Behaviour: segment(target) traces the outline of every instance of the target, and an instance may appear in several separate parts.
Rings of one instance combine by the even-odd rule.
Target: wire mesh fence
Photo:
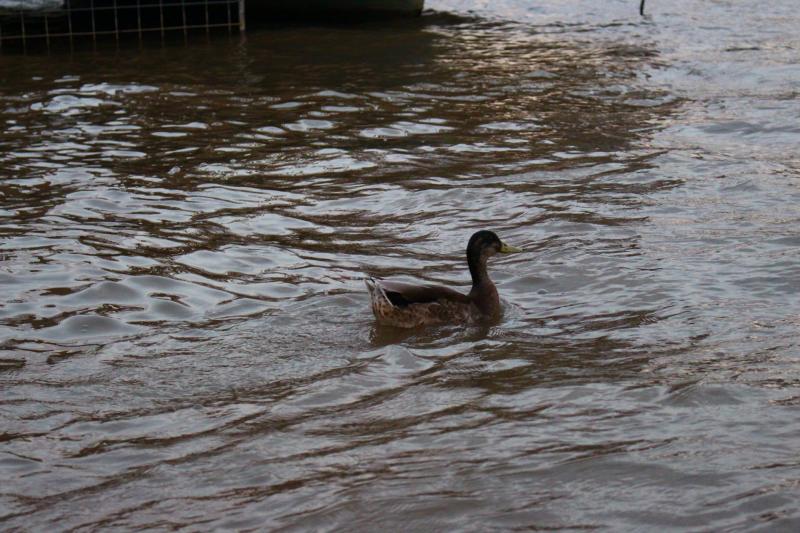
[[[0,48],[18,48],[25,49],[30,46],[44,46],[48,48],[66,42],[71,45],[80,40],[96,41],[101,38],[119,39],[132,36],[141,39],[154,34],[164,36],[168,33],[182,33],[186,36],[189,32],[218,30],[243,31],[245,26],[244,0],[55,0],[48,3],[40,3],[38,8],[34,8],[23,0],[6,0],[0,3]]]

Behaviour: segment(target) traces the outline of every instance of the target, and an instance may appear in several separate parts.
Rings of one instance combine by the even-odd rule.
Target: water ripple
[[[7,528],[388,529],[719,529],[786,528],[797,521],[794,407],[798,394],[798,176],[795,77],[797,11],[785,0],[757,10],[735,3],[654,5],[651,17],[640,20],[629,3],[503,1],[482,5],[460,0],[431,0],[432,12],[415,21],[271,28],[249,31],[246,41],[217,39],[185,46],[0,58],[0,408],[0,524]],[[527,252],[491,261],[506,312],[499,324],[398,331],[374,325],[362,276],[397,276],[468,288],[463,248],[471,232],[488,227]]]

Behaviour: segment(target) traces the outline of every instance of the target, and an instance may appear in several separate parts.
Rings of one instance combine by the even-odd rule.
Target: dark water
[[[434,13],[402,23],[266,28],[239,38],[95,51],[0,57],[0,529],[161,529],[422,530],[609,529],[797,530],[800,525],[800,297],[800,35],[796,2],[650,2],[646,19],[637,17],[638,2],[429,0]],[[495,260],[491,268],[507,310],[501,323],[491,327],[443,327],[405,333],[375,327],[361,278],[366,274],[417,278],[464,287],[469,282],[462,255],[469,234],[488,227],[528,253]]]

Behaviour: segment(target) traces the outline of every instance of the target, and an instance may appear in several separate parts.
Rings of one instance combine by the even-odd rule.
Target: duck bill
[[[522,252],[523,250],[519,248],[512,246],[509,245],[505,243],[501,243],[501,247],[499,251],[501,253],[513,253]]]

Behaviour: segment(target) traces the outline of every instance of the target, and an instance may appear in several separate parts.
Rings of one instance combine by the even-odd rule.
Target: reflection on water
[[[792,492],[797,483],[794,413],[798,381],[798,168],[794,92],[797,15],[780,1],[769,18],[747,6],[679,4],[675,13],[652,8],[644,21],[623,1],[599,10],[591,2],[527,4],[510,0],[466,17],[432,12],[418,21],[332,26],[271,27],[249,32],[246,39],[59,56],[0,56],[0,417],[1,524],[5,527],[268,528],[445,529],[710,527],[747,528],[760,523],[787,527],[798,518]],[[493,327],[443,327],[407,332],[374,325],[362,276],[405,276],[464,288],[469,283],[462,251],[471,232],[488,227],[529,252],[493,261],[492,272],[504,301],[505,318]],[[452,0],[431,7],[463,13],[473,4]]]

